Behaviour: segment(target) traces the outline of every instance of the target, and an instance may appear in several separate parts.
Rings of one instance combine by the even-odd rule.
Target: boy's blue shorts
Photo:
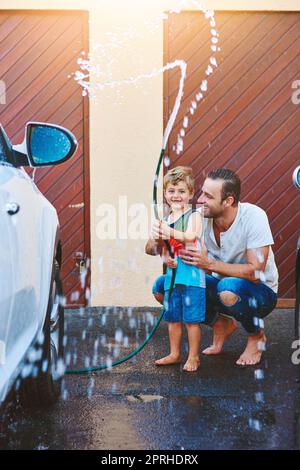
[[[174,289],[168,302],[169,291],[165,291],[164,302],[165,311],[164,316],[164,320],[168,322],[200,323],[205,321],[206,299],[206,295],[205,288],[189,286],[179,284],[174,287]]]

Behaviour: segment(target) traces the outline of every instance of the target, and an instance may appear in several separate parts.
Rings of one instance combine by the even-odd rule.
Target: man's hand
[[[201,241],[201,250],[197,249],[195,246],[191,246],[187,247],[179,252],[180,258],[187,264],[196,266],[207,271],[211,270],[210,262],[212,261],[208,257],[208,253],[203,238]]]
[[[256,283],[263,279],[269,251],[269,246],[262,247],[255,249],[251,249],[247,250],[246,255],[247,263],[243,264],[225,263],[221,261],[209,258],[204,242],[202,242],[200,250],[193,246],[180,251],[179,255],[183,261],[187,264],[196,266],[208,272],[212,272],[217,273],[224,277],[236,277],[249,280],[250,281]]]

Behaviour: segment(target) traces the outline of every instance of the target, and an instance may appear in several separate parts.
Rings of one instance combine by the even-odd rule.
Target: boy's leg
[[[200,361],[199,352],[201,337],[201,329],[199,323],[187,323],[186,326],[188,335],[189,353],[187,361],[184,366],[183,370],[190,372],[196,371],[200,365]]]
[[[187,327],[189,350],[188,358],[183,368],[183,370],[190,372],[196,371],[200,365],[199,350],[200,346],[201,334],[200,322],[205,321],[206,303],[206,292],[204,287],[185,286],[183,289],[183,296],[182,300],[183,306],[183,320]]]
[[[170,347],[170,354],[160,359],[155,361],[155,365],[168,365],[180,363],[181,359],[180,350],[182,335],[182,322],[172,322],[168,323],[168,327]]]
[[[165,291],[165,298],[164,302],[165,306],[165,311],[164,318],[168,323],[168,328],[170,348],[170,354],[160,359],[155,361],[155,364],[160,366],[164,365],[168,365],[175,364],[180,362],[180,350],[182,335],[182,323],[181,319],[182,315],[181,310],[181,296],[180,289],[176,285],[169,300],[169,291]]]

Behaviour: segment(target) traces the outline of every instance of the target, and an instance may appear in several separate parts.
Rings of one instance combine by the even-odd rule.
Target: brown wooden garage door
[[[165,27],[164,41],[165,63],[177,59],[184,59],[188,65],[183,104],[169,142],[169,152],[173,166],[180,164],[191,165],[197,176],[197,185],[201,185],[207,171],[219,167],[229,167],[240,175],[242,182],[242,200],[257,204],[268,213],[275,241],[275,254],[280,274],[279,297],[294,298],[294,263],[296,242],[300,232],[300,195],[292,184],[292,171],[300,162],[300,105],[292,104],[292,83],[300,77],[300,13],[216,12],[217,28],[220,34],[219,43],[221,50],[217,55],[219,66],[214,75],[208,78],[209,91],[190,121],[184,142],[184,151],[179,157],[172,149],[182,125],[182,120],[190,106],[191,101],[203,78],[211,54],[209,24],[198,11],[170,15]],[[177,94],[179,71],[172,71],[164,78],[164,123],[169,114]]]
[[[78,69],[77,60],[82,51],[87,51],[88,37],[88,15],[84,12],[75,12],[55,11],[51,12],[33,11],[14,11],[0,10],[0,49],[1,79],[6,85],[6,104],[0,104],[0,121],[14,144],[19,143],[23,140],[26,121],[43,121],[55,123],[69,128],[75,135],[79,143],[79,149],[76,155],[71,161],[56,167],[36,170],[35,179],[38,187],[54,205],[58,211],[61,225],[61,234],[63,249],[63,266],[62,271],[64,287],[68,305],[85,305],[85,297],[80,286],[79,269],[76,265],[76,258],[89,256],[89,186],[88,163],[88,105],[86,99],[82,97],[81,90],[70,75]],[[71,292],[80,292],[80,298],[71,302]]]

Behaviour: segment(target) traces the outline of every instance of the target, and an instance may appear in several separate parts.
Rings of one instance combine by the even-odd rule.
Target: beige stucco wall
[[[126,197],[129,205],[135,203],[142,203],[149,206],[151,202],[152,181],[161,146],[163,130],[162,125],[162,108],[163,84],[162,75],[156,78],[142,80],[136,86],[124,85],[117,90],[106,89],[97,93],[97,98],[90,101],[90,148],[91,202],[91,252],[92,258],[91,305],[123,305],[127,306],[154,305],[151,294],[151,284],[161,269],[160,259],[144,255],[145,240],[122,240],[118,233],[116,240],[100,240],[97,234],[99,230],[101,204],[106,203],[116,207],[119,215],[119,204],[123,205]],[[64,0],[0,0],[0,9],[81,9],[90,11],[90,44],[92,49],[95,44],[107,44],[109,40],[107,33],[112,32],[123,41],[120,47],[108,48],[107,67],[111,71],[113,79],[123,79],[159,68],[163,65],[163,50],[162,19],[153,33],[149,24],[158,19],[161,12],[173,7],[178,3],[168,0]],[[205,5],[209,8],[224,10],[300,10],[300,0],[205,0]],[[193,9],[191,3],[187,2],[187,9]],[[116,61],[109,65],[110,58]],[[132,218],[128,216],[127,220],[129,224]],[[123,217],[125,210],[120,210]],[[147,19],[148,26],[144,26]],[[105,62],[100,63],[104,67]]]

